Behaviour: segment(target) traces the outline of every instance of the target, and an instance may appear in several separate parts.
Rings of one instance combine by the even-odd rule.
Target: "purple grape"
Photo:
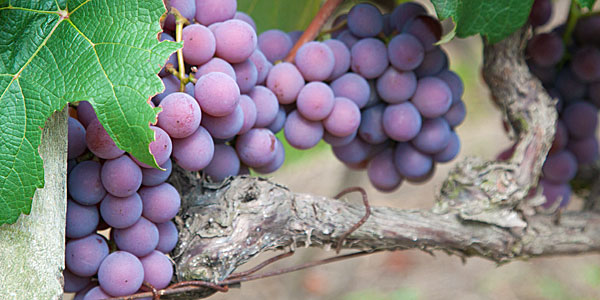
[[[64,271],[63,269],[64,285],[64,292],[69,293],[74,293],[78,292],[82,290],[91,283],[91,278],[89,277],[81,277],[74,274],[67,269],[65,269]]]
[[[285,151],[284,147],[282,143],[279,139],[276,139],[276,142],[275,157],[272,161],[265,165],[261,167],[254,168],[254,172],[255,171],[262,174],[266,174],[274,172],[280,168],[283,164],[285,159]]]
[[[362,139],[368,143],[373,144],[379,144],[385,142],[388,138],[384,130],[383,125],[383,115],[386,105],[382,104],[378,104],[362,111],[361,118],[361,122],[360,126],[358,130],[359,135]]]
[[[377,39],[373,38],[365,38],[357,42],[351,49],[351,65],[352,71],[368,79],[372,79],[381,76],[388,66],[388,62],[387,49],[384,43]]]
[[[541,33],[534,36],[528,42],[526,51],[528,58],[532,60],[537,65],[544,67],[549,67],[555,65],[562,59],[565,49],[561,37],[555,33],[551,32],[549,33]]]
[[[67,159],[73,159],[79,156],[84,153],[87,147],[86,144],[86,131],[82,124],[75,118],[69,117],[68,120],[68,154]]]
[[[83,161],[76,165],[70,173],[68,179],[68,187],[67,189],[72,198],[79,203],[83,205],[94,205],[100,202],[106,194],[106,190],[103,187],[100,174],[102,166],[97,162],[89,160],[91,161]]]
[[[170,175],[172,171],[172,163],[169,158],[161,167],[166,170],[164,171],[154,168],[142,168],[142,185],[147,186],[154,186],[166,181]]]
[[[233,65],[236,75],[236,81],[240,89],[240,93],[247,93],[256,85],[258,77],[258,72],[256,67],[249,58],[243,62]]]
[[[450,126],[448,124],[443,118],[437,118],[433,119],[427,119],[422,122],[421,130],[419,132],[412,141],[414,147],[420,152],[430,154],[436,153],[444,150],[450,142],[451,134]]]
[[[125,155],[118,158],[106,161],[102,168],[101,175],[102,183],[107,192],[116,197],[126,197],[134,194],[141,185],[142,179],[142,173],[140,168],[132,159]]]
[[[594,135],[598,124],[598,111],[596,107],[589,103],[585,102],[577,102],[570,105],[565,108],[561,117],[570,135],[571,136],[576,139],[583,139]]]
[[[252,17],[245,13],[240,11],[238,11],[235,13],[233,18],[236,19],[241,20],[247,23],[256,31],[256,25]]]
[[[243,21],[237,20],[229,20],[224,22],[214,29],[214,33],[216,41],[216,56],[220,57],[231,63],[239,63],[248,59],[257,47],[257,37],[253,28],[248,24]]]
[[[216,42],[215,37],[211,31],[206,27],[200,24],[190,24],[192,25],[185,26],[182,32],[182,40],[184,44],[182,51],[184,60],[187,64],[194,65],[201,65],[209,61],[215,53],[216,49]]]
[[[574,74],[584,82],[592,82],[600,80],[600,49],[591,46],[587,46],[577,50],[574,54],[571,64],[571,69]]]
[[[420,15],[413,18],[405,24],[401,32],[410,34],[418,39],[424,48],[425,51],[431,51],[436,47],[435,43],[439,41],[442,35],[442,27],[439,21],[431,16],[425,15]]]
[[[556,127],[555,134],[551,149],[550,148],[549,154],[553,154],[558,152],[564,149],[567,145],[569,140],[568,131],[562,120],[558,119],[556,123]]]
[[[83,277],[93,276],[98,270],[98,268],[109,252],[108,246],[104,238],[97,234],[92,234],[82,238],[69,240],[66,244],[65,261],[66,267],[74,274]]]
[[[459,100],[453,104],[448,111],[443,116],[443,117],[448,123],[452,128],[456,127],[461,124],[464,120],[466,116],[466,108],[464,102],[461,100]]]
[[[357,74],[353,73],[346,73],[332,82],[331,87],[336,97],[344,97],[353,101],[359,108],[364,108],[369,99],[370,95],[370,89],[369,84],[366,79]]]
[[[277,97],[280,104],[288,104],[293,103],[304,85],[304,78],[296,66],[290,63],[284,62],[285,63],[280,63],[271,68],[266,80],[267,86]]]
[[[167,132],[160,128],[155,126],[149,126],[154,132],[154,136],[155,140],[149,144],[149,149],[150,153],[152,153],[155,158],[157,164],[160,165],[164,164],[169,158],[172,152],[172,141]],[[145,168],[152,168],[152,166],[146,164],[141,162],[132,156],[132,158],[140,167]]]
[[[323,136],[323,126],[321,122],[308,120],[303,117],[297,111],[293,111],[287,117],[284,128],[284,132],[286,139],[290,145],[298,149],[309,149],[317,145]]]
[[[214,57],[204,64],[198,68],[198,70],[195,74],[195,78],[200,78],[205,75],[214,72],[220,72],[226,74],[234,80],[236,80],[236,74],[234,69],[232,65],[226,61],[218,57]]]
[[[460,77],[454,72],[450,70],[445,70],[435,76],[444,81],[449,87],[451,91],[452,95],[452,102],[455,103],[461,99],[464,91],[464,86],[462,81]]]
[[[228,139],[233,137],[238,134],[243,125],[244,121],[244,113],[239,103],[234,111],[234,112],[228,115],[220,117],[213,117],[209,115],[204,116],[201,123],[204,128],[210,133],[213,138],[218,139]]]
[[[77,114],[79,122],[86,128],[92,121],[97,119],[97,117],[95,112],[91,104],[87,101],[81,101],[78,103],[77,110]]]
[[[421,64],[424,59],[425,53],[423,46],[418,39],[411,35],[403,33],[395,36],[388,44],[388,56],[391,64],[399,70],[406,71],[410,71],[416,69]]]
[[[172,157],[179,166],[188,171],[199,171],[208,165],[212,159],[214,152],[214,143],[212,138],[206,129],[200,126],[196,132],[190,136],[183,139],[173,139],[173,148]]]
[[[94,232],[99,222],[99,215],[97,207],[94,205],[87,206],[81,205],[71,199],[67,199],[66,226],[66,238],[80,238],[88,235]]]
[[[94,288],[99,286],[95,283],[91,283],[75,294],[73,299],[71,300],[84,300],[84,298],[89,291]],[[105,294],[106,296],[103,297],[109,297],[109,296]]]
[[[172,8],[176,8],[181,15],[191,22],[193,21],[194,15],[196,12],[196,4],[195,0],[170,0],[168,2]],[[169,14],[165,20],[164,27],[166,29],[174,31],[176,30],[175,15]],[[167,1],[163,0],[166,6]]]
[[[98,119],[94,119],[87,127],[86,130],[86,143],[89,150],[97,156],[104,159],[111,159],[116,158],[120,156],[126,152],[118,148],[113,140],[109,135],[101,124]]]
[[[240,91],[236,81],[224,73],[218,72],[212,72],[200,77],[195,85],[195,97],[199,104],[203,113],[206,113],[212,116],[218,117],[230,114],[234,111],[238,103],[240,95]]]
[[[348,49],[351,49],[355,43],[359,41],[359,38],[355,36],[347,29],[345,30],[344,30],[337,36],[337,40],[341,41],[342,42],[346,45]]]
[[[328,85],[322,82],[310,82],[303,87],[300,92],[296,103],[299,113],[306,119],[310,121],[319,121],[324,119],[332,112],[334,105],[334,92]]]
[[[373,37],[379,34],[383,28],[383,17],[378,8],[371,4],[367,3],[361,3],[352,7],[347,16],[347,25],[350,31],[355,35],[359,37]]]
[[[397,143],[394,155],[394,161],[397,171],[403,176],[416,178],[427,175],[434,165],[431,157],[420,152],[407,143]]]
[[[433,155],[433,158],[435,162],[443,163],[448,162],[455,158],[458,154],[460,150],[460,140],[456,132],[452,131],[451,130],[450,141],[446,148],[439,152]]]
[[[329,132],[325,131],[323,136],[323,140],[327,143],[331,145],[333,147],[337,147],[347,145],[355,139],[357,135],[357,131],[352,132],[351,134],[343,137],[339,137],[331,134]]]
[[[177,243],[178,237],[178,233],[177,229],[175,225],[172,221],[168,221],[168,222],[157,224],[156,225],[159,232],[159,241],[156,250],[160,251],[164,253],[168,253],[173,250]]]
[[[83,298],[83,300],[100,300],[110,298],[110,296],[101,289],[100,286],[95,286],[88,291]]]
[[[157,126],[161,128],[165,131],[173,138],[184,138],[195,132],[200,124],[202,115],[200,108],[196,100],[186,93],[177,92],[169,95],[163,99],[159,105],[162,109],[157,118],[158,121]]]
[[[327,118],[323,120],[323,125],[326,130],[333,135],[340,137],[348,136],[357,130],[361,121],[361,115],[359,107],[354,102],[347,98],[341,97],[336,97],[333,109]]]
[[[336,146],[332,147],[333,152],[337,159],[346,164],[356,164],[362,162],[368,158],[372,152],[373,145],[367,143],[358,137],[355,137],[352,141],[345,145],[341,146]]]
[[[159,34],[159,41],[170,41],[174,42],[175,40],[172,36],[165,32],[163,32]],[[177,66],[177,54],[173,53],[168,59],[165,64],[165,66],[170,63],[171,64],[175,67]],[[170,75],[170,74],[166,69],[164,66],[159,73],[160,78]]]
[[[171,185],[167,183],[163,183],[159,185],[151,187],[143,187],[139,190],[139,194],[142,200],[143,206],[142,216],[155,223],[163,223],[168,221],[175,217],[175,216],[179,210],[181,203],[181,199],[177,190]]]
[[[568,151],[562,151],[555,154],[549,155],[544,163],[542,170],[545,179],[552,182],[557,184],[566,183],[575,177],[577,170],[577,161],[574,155]]]
[[[293,45],[291,38],[284,32],[280,30],[276,29],[272,29],[266,31],[262,33],[258,36],[258,47],[262,52],[265,56],[269,62],[274,63],[284,59],[291,49]]]
[[[276,150],[276,142],[277,140],[274,135],[270,130],[261,128],[254,128],[244,134],[239,136],[236,142],[236,150],[241,161],[247,166],[255,168],[265,166],[275,158]]]
[[[597,46],[600,45],[600,38],[597,33],[599,32],[600,28],[600,17],[597,15],[590,16],[579,18],[573,33],[575,40],[581,44],[586,44],[590,45],[593,44]]]
[[[415,17],[419,15],[423,15],[427,13],[426,9],[420,4],[415,2],[405,2],[395,7],[393,11],[390,16],[390,26],[396,30],[400,31],[404,28],[405,24]]]
[[[552,4],[550,0],[534,0],[529,16],[529,20],[530,24],[534,27],[542,26],[548,22],[551,16],[552,12]]]
[[[384,36],[390,36],[394,30],[394,29],[391,25],[391,13],[385,13],[387,14],[383,14],[383,27],[382,32]]]
[[[274,121],[268,126],[266,128],[270,130],[275,134],[279,132],[283,129],[286,119],[286,113],[284,109],[280,106],[276,117]]]
[[[588,95],[590,102],[594,104],[596,107],[600,107],[600,82],[594,82],[596,83],[591,83],[588,88]]]
[[[295,64],[306,81],[324,81],[332,74],[335,63],[335,58],[333,52],[326,44],[320,42],[312,41],[301,46],[296,53],[295,60]]]
[[[598,160],[599,154],[599,148],[597,139],[593,136],[591,136],[586,138],[578,140],[569,140],[567,148],[569,151],[573,153],[576,158],[579,165],[588,164],[592,163]]]
[[[255,86],[249,94],[250,97],[253,101],[256,107],[257,115],[256,121],[253,127],[265,127],[272,123],[275,119],[277,115],[279,108],[279,104],[275,95],[271,90],[263,86]]]
[[[256,106],[253,100],[249,96],[245,95],[241,95],[239,99],[239,105],[241,108],[244,115],[243,118],[243,124],[241,128],[237,134],[243,134],[253,128],[256,122],[257,116],[257,111]]]
[[[234,148],[228,145],[222,144],[215,145],[215,149],[213,158],[208,166],[204,169],[204,173],[209,176],[216,181],[221,181],[230,176],[234,176],[238,174],[240,167],[240,161]]]
[[[154,250],[158,243],[158,230],[155,224],[143,217],[141,217],[135,224],[129,227],[121,229],[115,229],[113,235],[115,243],[120,250],[126,251],[139,257],[145,256]]]
[[[234,18],[237,8],[237,0],[196,0],[196,5],[195,20],[200,23],[206,26],[217,22],[221,22]]]
[[[530,60],[527,61],[530,72],[536,77],[545,85],[553,85],[555,80],[556,80],[557,75],[557,71],[555,67],[555,66],[544,67],[537,65]]]
[[[407,71],[405,72],[396,70],[394,67],[389,67],[383,74],[383,75],[376,80],[376,90],[381,99],[391,104],[400,103],[410,99],[415,93],[417,85],[417,78],[412,71]]]
[[[378,104],[382,101],[381,100],[377,92],[376,84],[376,80],[370,80],[368,81],[369,87],[369,97],[366,104],[365,105],[367,108]]]
[[[446,54],[440,47],[437,47],[432,50],[426,53],[422,62],[415,70],[415,74],[419,77],[423,77],[432,76],[436,75],[445,69],[448,65],[448,58]]]
[[[271,64],[260,50],[256,49],[250,57],[249,59],[255,66],[257,70],[257,78],[256,85],[264,85],[265,82],[271,68],[272,68],[272,64]]]
[[[331,29],[338,28],[330,33],[332,38],[335,39],[338,37],[341,32],[348,29],[347,22],[347,14],[345,13],[337,16],[333,21],[331,27]]]
[[[67,177],[74,168],[77,164],[77,161],[74,159],[72,159],[67,161]]]
[[[142,200],[137,192],[129,196],[120,198],[111,195],[107,195],[100,204],[100,212],[104,221],[112,227],[117,229],[126,228],[136,223],[140,218],[142,214],[143,206]]]
[[[559,73],[556,79],[555,86],[560,94],[561,98],[566,101],[575,101],[580,99],[584,97],[586,93],[586,85],[578,79],[572,72],[569,67],[564,67]]]
[[[412,102],[424,118],[435,118],[444,115],[449,109],[452,103],[452,94],[450,89],[444,81],[435,77],[423,77],[417,83],[417,87],[414,95],[412,98]]]
[[[164,98],[168,95],[179,91],[180,87],[180,82],[178,78],[173,75],[167,75],[161,79],[165,88],[163,92],[160,93],[153,97],[152,101],[155,105],[159,105]]]
[[[107,256],[100,266],[98,273],[98,280],[101,288],[107,293],[114,297],[129,295],[134,293],[141,287],[144,280],[144,269],[139,259],[130,253],[123,251],[116,251]]]
[[[409,141],[418,135],[422,124],[421,116],[415,106],[409,102],[402,103],[390,105],[385,108],[383,115],[383,127],[385,132],[391,139],[402,142]]]
[[[562,184],[554,184],[546,180],[542,179],[539,181],[539,185],[543,188],[543,194],[546,198],[546,202],[542,206],[546,208],[552,207],[556,202],[556,201],[560,201],[559,207],[565,207],[568,203],[570,199],[571,193],[571,188],[568,183]]]
[[[169,258],[162,253],[155,250],[148,255],[139,259],[143,267],[144,281],[149,283],[157,289],[162,289],[167,287],[171,281],[173,274],[173,266]]]
[[[383,192],[391,192],[398,188],[402,182],[402,178],[397,171],[394,165],[394,154],[392,149],[388,148],[376,155],[370,162],[367,170],[367,174],[372,185],[377,189]]]
[[[334,67],[332,73],[327,80],[332,81],[338,78],[348,71],[350,67],[351,63],[351,55],[350,51],[346,45],[340,41],[334,39],[330,39],[323,42],[326,45],[331,49],[334,56]]]
[[[297,43],[301,36],[304,32],[305,31],[298,30],[294,31],[288,32],[288,36],[289,36],[291,40],[293,45]]]

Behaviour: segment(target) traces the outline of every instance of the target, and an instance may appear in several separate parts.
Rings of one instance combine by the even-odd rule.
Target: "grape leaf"
[[[576,0],[579,6],[587,8],[591,10],[592,9],[594,5],[596,0]]]
[[[279,29],[285,31],[304,30],[310,23],[312,19],[317,13],[322,2],[321,0],[274,0],[270,1],[256,0],[238,0],[238,10],[249,14],[255,21],[258,33],[271,29]]]
[[[459,37],[467,37],[472,35],[479,34],[487,38],[490,43],[496,43],[509,35],[518,29],[526,22],[534,0],[495,0],[491,1],[471,0],[431,0],[436,10],[438,16],[441,20],[451,17],[454,21],[456,25],[456,35]]]
[[[132,154],[145,163],[156,166],[155,160],[149,152],[148,144],[153,140],[153,132],[148,125],[156,119],[156,110],[147,105],[149,98],[164,89],[157,74],[167,57],[181,45],[174,43],[159,43],[157,37],[160,27],[158,21],[165,10],[162,0],[48,0],[40,1],[20,0],[12,1],[0,0],[0,118],[1,122],[0,137],[0,224],[15,222],[21,213],[29,214],[34,191],[44,185],[43,163],[38,151],[42,130],[46,120],[54,111],[63,109],[68,102],[87,100],[93,105],[101,122],[120,148]]]

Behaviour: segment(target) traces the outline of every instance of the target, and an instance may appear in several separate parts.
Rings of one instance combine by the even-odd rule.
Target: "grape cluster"
[[[287,113],[284,125],[284,135],[290,145],[299,149],[307,149],[316,145],[321,139],[330,144],[336,157],[351,168],[366,169],[371,183],[381,191],[390,192],[399,187],[402,181],[423,182],[432,175],[436,164],[450,161],[458,154],[460,143],[454,128],[463,122],[466,111],[462,98],[463,88],[461,79],[448,68],[448,58],[444,51],[434,44],[440,39],[442,29],[440,23],[426,13],[425,7],[408,1],[398,6],[390,14],[382,14],[377,7],[364,2],[353,6],[348,13],[339,16],[333,21],[331,39],[322,42],[314,41],[302,45],[295,54],[294,63],[276,63],[267,76],[266,84],[275,94]],[[272,63],[282,58],[292,47],[292,38],[279,30],[271,30],[259,35],[259,48]]]
[[[171,0],[170,5],[191,22],[181,32],[183,44],[181,63],[173,53],[159,74],[165,86],[164,92],[155,96],[150,104],[162,108],[151,128],[156,136],[148,148],[164,171],[152,168],[117,147],[98,119],[91,104],[83,101],[70,111],[69,125],[67,233],[65,283],[65,292],[78,292],[76,299],[99,299],[104,297],[128,295],[139,291],[144,280],[161,290],[172,280],[173,270],[167,255],[177,244],[178,232],[172,220],[180,208],[180,196],[177,190],[166,182],[175,164],[188,171],[200,171],[216,182],[231,176],[249,173],[250,168],[259,173],[270,173],[281,167],[285,158],[283,143],[274,135],[282,130],[288,143],[298,149],[310,149],[322,139],[331,144],[338,159],[354,168],[366,168],[373,185],[383,191],[393,191],[405,180],[419,182],[427,179],[433,172],[435,163],[449,161],[457,155],[460,145],[454,129],[465,118],[465,107],[461,99],[463,88],[460,78],[448,68],[448,57],[435,43],[441,36],[441,25],[418,4],[405,3],[396,7],[392,13],[383,15],[373,4],[358,4],[334,22],[333,39],[305,43],[296,53],[294,63],[282,62],[302,33],[297,31],[288,33],[273,28],[257,36],[254,21],[246,14],[237,11],[236,0]],[[174,16],[169,15],[165,20],[159,40],[174,40],[176,25]],[[182,91],[174,70],[189,80]],[[110,233],[108,239],[97,232],[108,229]]]
[[[531,71],[541,82],[551,96],[558,99],[557,108],[559,116],[556,126],[556,134],[551,148],[542,169],[542,177],[539,183],[547,200],[543,206],[547,208],[554,206],[556,202],[560,201],[559,207],[564,207],[569,203],[571,192],[570,182],[575,176],[580,166],[595,162],[598,158],[599,152],[596,130],[598,122],[598,108],[600,104],[600,34],[600,15],[579,18],[570,37],[564,38],[566,27],[561,25],[548,32],[538,32],[528,42],[526,49],[527,62]],[[535,0],[530,17],[530,23],[535,27],[541,26],[547,23],[552,13],[552,4],[550,0]]]

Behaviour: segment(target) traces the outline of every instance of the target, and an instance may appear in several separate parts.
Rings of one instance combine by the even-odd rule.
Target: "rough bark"
[[[3,299],[62,299],[63,287],[62,271],[64,267],[66,200],[67,128],[67,109],[55,113],[49,118],[43,131],[39,152],[44,161],[45,185],[43,189],[38,189],[35,193],[30,215],[22,215],[15,224],[0,226],[0,289]]]

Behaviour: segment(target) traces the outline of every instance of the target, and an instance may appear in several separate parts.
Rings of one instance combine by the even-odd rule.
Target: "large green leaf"
[[[456,35],[459,37],[465,37],[477,34],[484,36],[491,43],[498,42],[512,33],[525,24],[532,6],[534,0],[431,0],[435,7],[437,15],[441,19],[452,18],[456,25]]]
[[[582,7],[589,8],[587,9],[592,9],[596,1],[597,0],[576,0],[577,3]]]
[[[157,74],[165,60],[180,45],[173,43],[159,43],[156,35],[161,30],[157,20],[165,10],[161,0],[22,0],[0,1],[0,88],[0,193],[0,224],[15,222],[21,213],[29,214],[34,191],[44,185],[42,160],[38,152],[41,135],[46,120],[54,111],[63,109],[68,102],[87,100],[93,105],[101,122],[120,148],[131,153],[145,163],[157,166],[147,146],[153,139],[153,131],[149,129],[149,123],[155,120],[156,111],[147,104],[148,98],[164,89]]]
[[[238,10],[248,13],[254,20],[257,26],[258,33],[271,29],[279,29],[285,31],[304,30],[309,24],[318,11],[322,1],[320,0],[238,0]]]

